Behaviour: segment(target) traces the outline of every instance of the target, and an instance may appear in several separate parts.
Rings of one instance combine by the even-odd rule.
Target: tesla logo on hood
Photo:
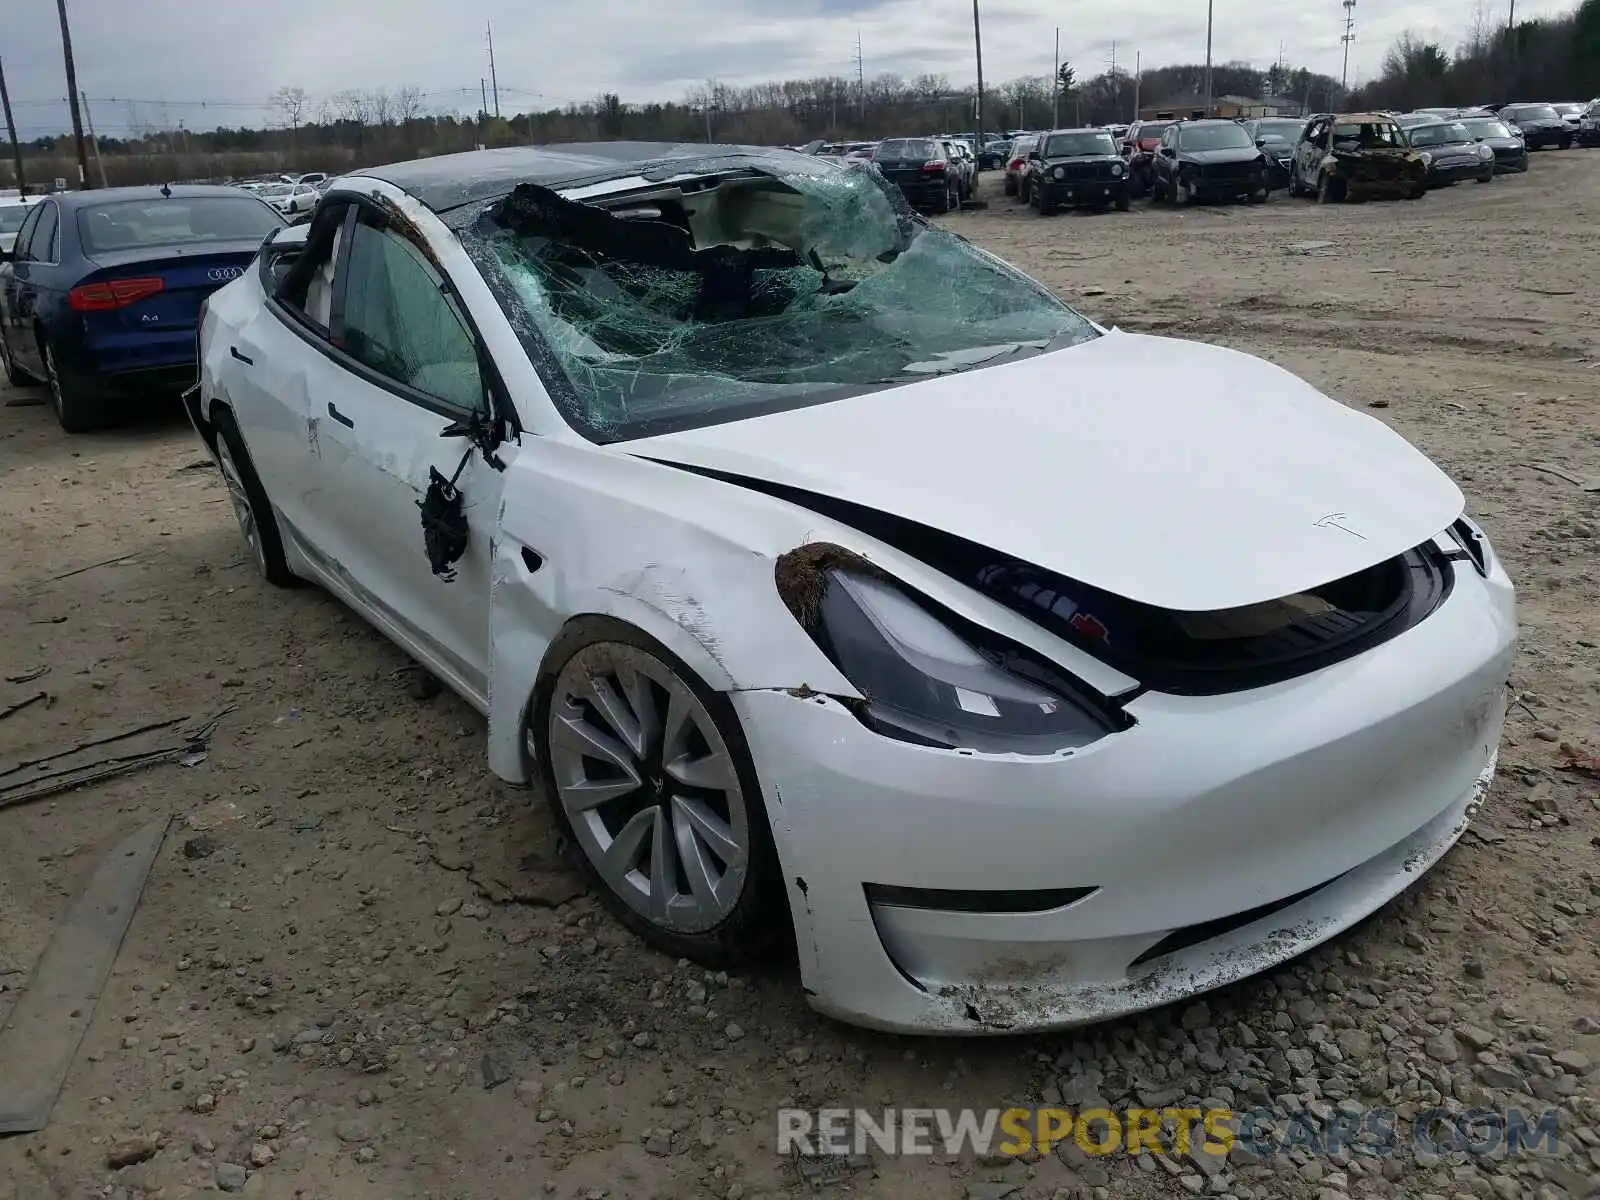
[[[1356,537],[1362,540],[1367,540],[1365,536],[1343,523],[1348,519],[1346,514],[1337,512],[1324,515],[1315,521],[1314,525],[1319,528],[1336,529]]]

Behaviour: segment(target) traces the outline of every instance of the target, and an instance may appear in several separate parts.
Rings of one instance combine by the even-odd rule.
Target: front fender
[[[521,728],[550,645],[570,621],[589,614],[614,617],[654,637],[716,691],[795,686],[852,698],[858,694],[792,617],[775,588],[776,557],[807,540],[819,519],[754,492],[613,450],[527,436],[507,468],[493,556],[490,596],[488,757],[491,770],[508,781],[525,782]]]

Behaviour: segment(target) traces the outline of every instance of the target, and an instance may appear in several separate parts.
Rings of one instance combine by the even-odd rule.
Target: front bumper
[[[1179,177],[1189,182],[1191,194],[1195,199],[1204,200],[1229,199],[1257,193],[1270,188],[1270,171],[1264,171],[1248,177],[1222,179],[1193,176]]]
[[[1074,206],[1108,204],[1130,194],[1128,177],[1124,175],[1113,179],[1079,179],[1057,180],[1047,177],[1036,180],[1036,187],[1045,203],[1056,206]]]
[[[1429,166],[1426,177],[1429,187],[1446,186],[1463,180],[1474,179],[1494,171],[1495,159],[1471,159],[1454,159],[1444,162],[1435,162]]]
[[[1511,584],[1499,570],[1487,581],[1459,562],[1452,594],[1426,621],[1369,652],[1292,681],[1240,694],[1199,698],[1147,693],[1128,706],[1138,724],[1083,750],[1047,758],[940,751],[881,738],[829,697],[774,691],[737,692],[733,699],[754,753],[790,897],[805,988],[815,1008],[846,1021],[897,1032],[988,1033],[1070,1027],[1164,1004],[1269,969],[1347,928],[1409,886],[1456,841],[1492,779],[1516,634]],[[868,888],[954,893],[1091,889],[1090,895],[1048,908],[869,899]]]

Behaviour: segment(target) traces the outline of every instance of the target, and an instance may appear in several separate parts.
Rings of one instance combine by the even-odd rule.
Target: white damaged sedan
[[[201,317],[201,380],[185,401],[223,476],[257,567],[274,584],[310,580],[335,593],[486,715],[489,766],[502,779],[539,786],[599,894],[621,920],[661,951],[713,965],[793,953],[811,1004],[844,1020],[891,1030],[971,1034],[1071,1026],[1165,1003],[1281,963],[1354,923],[1411,884],[1460,837],[1493,775],[1516,633],[1512,585],[1453,482],[1395,433],[1265,361],[1209,345],[1104,330],[998,259],[915,217],[878,173],[783,151],[622,143],[477,152],[371,169],[334,181],[309,224],[274,232],[247,276],[212,295]]]

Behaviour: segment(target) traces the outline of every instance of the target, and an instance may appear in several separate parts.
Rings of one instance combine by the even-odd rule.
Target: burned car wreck
[[[793,954],[812,1005],[847,1021],[893,1030],[965,1034],[1066,1027],[1158,1005],[1269,968],[1346,928],[1408,886],[1458,839],[1493,775],[1516,630],[1512,585],[1454,483],[1391,430],[1266,362],[1220,347],[1102,329],[1006,263],[921,220],[874,170],[758,148],[613,144],[478,152],[367,169],[334,182],[311,223],[270,238],[254,271],[212,295],[201,317],[202,379],[186,400],[197,431],[218,462],[255,565],[271,583],[316,582],[346,602],[486,716],[488,765],[502,780],[538,786],[597,894],[621,921],[663,952],[715,965]]]
[[[1391,116],[1383,113],[1320,114],[1309,119],[1296,146],[1290,169],[1289,190],[1291,195],[1312,195],[1322,202],[1362,201],[1377,197],[1421,199],[1428,190],[1428,161],[1422,153],[1410,147],[1406,132]]]

